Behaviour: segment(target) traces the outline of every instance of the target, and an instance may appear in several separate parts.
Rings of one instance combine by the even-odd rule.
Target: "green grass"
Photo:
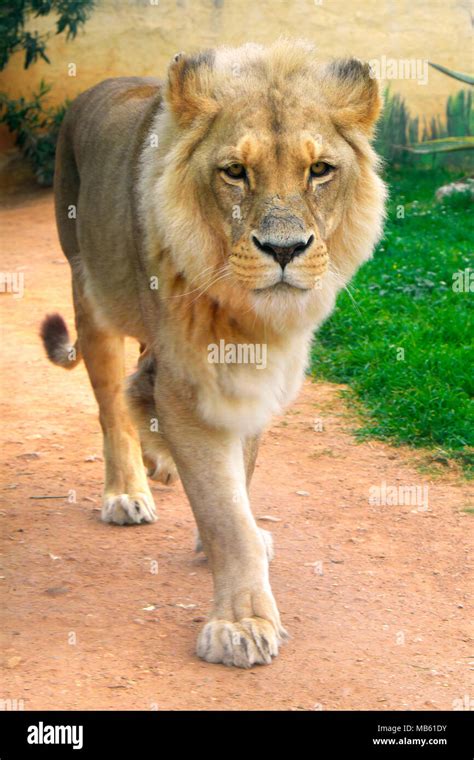
[[[436,187],[454,178],[441,171],[421,172],[406,169],[390,172],[386,178],[391,191],[384,238],[377,248],[374,259],[363,267],[350,285],[351,297],[345,292],[340,293],[335,311],[316,336],[312,354],[312,375],[347,384],[363,413],[363,426],[357,434],[410,445],[441,449],[448,459],[456,460],[468,471],[473,462],[474,428],[474,349],[474,292],[453,292],[453,273],[474,266],[472,254],[472,222],[469,199],[465,197],[439,205],[433,200]],[[400,218],[399,208],[403,206],[404,218]]]

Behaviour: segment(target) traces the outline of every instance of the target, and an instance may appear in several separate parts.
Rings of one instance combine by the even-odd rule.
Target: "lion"
[[[382,104],[379,89],[368,65],[352,58],[320,63],[310,42],[282,39],[268,46],[219,47],[192,55],[177,54],[170,63],[166,84],[152,78],[125,77],[106,80],[80,95],[69,108],[60,131],[55,176],[55,208],[60,243],[71,267],[77,341],[72,346],[64,320],[57,313],[45,318],[41,331],[47,354],[54,363],[70,369],[83,357],[98,404],[104,443],[105,479],[102,520],[122,525],[155,522],[156,510],[146,475],[169,483],[179,475],[195,516],[201,544],[213,573],[214,605],[197,639],[197,655],[207,661],[246,668],[271,662],[287,636],[269,582],[271,544],[267,532],[259,530],[250,507],[249,489],[261,435],[271,419],[295,399],[304,377],[313,333],[332,311],[336,296],[371,253],[382,232],[386,191],[370,139]],[[123,337],[135,337],[141,350],[138,368],[125,393]],[[238,347],[260,349],[239,354]]]

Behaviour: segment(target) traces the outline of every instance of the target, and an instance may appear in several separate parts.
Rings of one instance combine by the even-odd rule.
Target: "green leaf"
[[[415,144],[411,146],[396,146],[403,150],[418,154],[432,154],[474,149],[474,136],[464,136],[460,137],[451,137],[434,140],[430,140]]]
[[[439,64],[429,62],[429,65],[443,73],[451,77],[463,82],[467,84],[474,85],[474,76],[449,69]]]

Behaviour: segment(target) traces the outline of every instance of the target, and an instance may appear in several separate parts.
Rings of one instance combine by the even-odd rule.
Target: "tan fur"
[[[380,107],[380,95],[367,67],[355,61],[319,64],[309,43],[282,40],[267,48],[254,45],[208,51],[193,57],[177,55],[170,65],[167,83],[135,78],[108,80],[80,96],[70,108],[61,131],[55,180],[57,220],[61,243],[72,267],[78,340],[99,406],[104,438],[106,478],[103,518],[115,522],[153,522],[155,513],[141,456],[152,475],[168,482],[178,472],[192,506],[214,579],[214,607],[198,639],[197,653],[206,660],[245,667],[271,661],[285,635],[269,583],[267,541],[257,527],[250,508],[248,491],[261,433],[271,418],[296,396],[303,377],[313,330],[331,313],[337,293],[371,252],[381,232],[385,190],[376,172],[377,160],[368,141]],[[209,363],[209,346],[223,341],[227,345],[265,346],[267,364]],[[123,397],[123,335],[134,336],[144,347],[138,370],[128,385],[129,409]],[[313,178],[308,168],[317,161],[336,167],[327,177]],[[245,165],[245,180],[234,179],[223,170],[231,162]],[[48,340],[49,356],[61,355],[52,333]],[[283,270],[277,255],[293,256]],[[150,430],[151,419],[158,419],[158,429]]]

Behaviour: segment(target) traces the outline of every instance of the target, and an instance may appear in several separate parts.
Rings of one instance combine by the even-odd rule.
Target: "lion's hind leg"
[[[102,517],[103,521],[119,524],[137,524],[143,522],[155,522],[156,510],[142,461],[140,444],[137,432],[131,419],[125,397],[123,383],[125,373],[123,336],[98,326],[92,305],[75,289],[74,294],[76,321],[79,343],[99,409],[99,418],[103,433],[105,469],[105,481]]]
[[[139,360],[138,370],[130,378],[127,387],[127,398],[132,417],[138,430],[141,443],[143,460],[150,478],[168,485],[177,480],[178,476],[177,470],[167,445],[160,431],[154,399],[154,387],[156,372],[155,358],[151,352],[145,350]]]

